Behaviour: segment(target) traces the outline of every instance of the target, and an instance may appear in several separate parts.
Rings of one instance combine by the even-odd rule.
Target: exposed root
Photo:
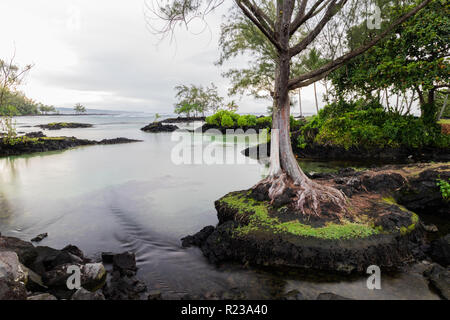
[[[277,176],[270,176],[259,183],[254,189],[258,188],[262,190],[267,190],[267,196],[272,205],[288,205],[293,209],[304,215],[320,217],[323,216],[333,216],[341,219],[347,212],[346,207],[347,203],[345,195],[341,191],[329,186],[317,183],[307,178],[294,182],[284,173]]]

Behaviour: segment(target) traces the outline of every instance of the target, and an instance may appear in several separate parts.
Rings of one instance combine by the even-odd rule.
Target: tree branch
[[[393,23],[383,32],[367,44],[356,49],[319,68],[316,70],[302,75],[289,81],[289,89],[292,90],[297,89],[306,80],[315,78],[320,80],[321,78],[325,77],[327,73],[331,70],[332,71],[338,68],[350,60],[364,53],[368,50],[374,46],[385,37],[398,26],[406,21],[413,16],[431,2],[433,0],[425,0],[419,5]]]

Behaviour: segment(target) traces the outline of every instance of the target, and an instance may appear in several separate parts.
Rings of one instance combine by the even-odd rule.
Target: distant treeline
[[[0,115],[7,116],[33,115],[52,113],[58,112],[54,106],[50,106],[37,102],[30,98],[26,97],[24,93],[19,91],[12,92],[8,90],[5,90],[3,98],[3,102],[0,106]]]

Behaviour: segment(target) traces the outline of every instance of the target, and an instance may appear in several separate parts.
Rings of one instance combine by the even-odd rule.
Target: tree
[[[42,105],[42,103],[39,107],[39,111],[44,114],[50,113],[51,112],[56,113],[56,108],[54,106],[50,106]]]
[[[302,60],[302,64],[304,68],[308,71],[312,71],[319,68],[320,67],[326,63],[326,60],[322,59],[321,58],[319,53],[316,48],[312,48],[309,52],[308,55],[303,57]],[[318,102],[317,91],[316,82],[314,82],[314,88],[315,102],[317,114],[319,113],[319,107]]]
[[[236,112],[239,108],[239,107],[235,102],[233,99],[231,102],[230,102],[226,105],[226,109],[227,109],[232,112]]]
[[[313,2],[306,0],[278,0],[270,1],[234,0],[235,5],[239,8],[242,15],[252,22],[265,37],[276,54],[275,75],[273,117],[271,135],[271,149],[270,168],[268,177],[260,182],[254,188],[263,188],[268,191],[272,203],[285,194],[288,189],[296,195],[293,199],[293,205],[300,214],[320,216],[325,213],[342,217],[346,210],[346,198],[342,192],[334,188],[320,184],[309,179],[300,168],[292,150],[290,139],[290,103],[289,92],[296,89],[307,86],[326,77],[333,71],[352,59],[364,53],[385,37],[394,29],[427,5],[432,0],[425,0],[398,19],[365,44],[352,51],[345,53],[314,70],[292,77],[291,73],[292,61],[310,47],[329,21],[339,13],[351,15],[345,10],[348,0],[317,0]],[[162,32],[172,31],[178,24],[187,22],[191,18],[202,14],[223,2],[219,0],[202,1],[196,0],[173,0],[168,4],[159,7],[158,16],[167,22]],[[357,8],[365,1],[356,1],[352,5]],[[270,17],[271,7],[275,8],[275,17]]]
[[[190,86],[184,85],[180,85],[175,87],[176,93],[176,97],[178,101],[175,106],[175,113],[180,114],[187,114],[188,117],[192,112],[197,116],[198,112],[204,116],[207,111],[211,110],[215,112],[219,109],[224,98],[220,97],[217,91],[217,87],[212,83],[207,87],[191,85]]]
[[[365,95],[367,99],[373,99],[385,104],[386,108],[391,112],[408,113],[414,100],[418,97],[420,107],[423,120],[431,125],[437,121],[438,109],[435,98],[437,90],[450,86],[448,75],[450,71],[449,53],[450,49],[450,6],[445,1],[434,0],[417,15],[396,28],[392,34],[363,55],[351,61],[331,75],[338,95],[352,94],[352,93]],[[348,36],[348,41],[351,47],[359,46],[362,42],[361,35],[374,36],[373,31],[369,30],[362,24],[350,30]],[[387,23],[394,20],[401,13],[408,9],[401,6],[387,7],[383,9]],[[394,105],[389,101],[391,96],[397,97]]]
[[[77,103],[74,107],[74,112],[75,110],[76,114],[81,114],[86,113],[86,108],[82,105],[79,103]]]

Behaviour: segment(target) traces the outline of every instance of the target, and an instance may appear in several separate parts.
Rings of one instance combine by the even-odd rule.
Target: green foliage
[[[449,181],[441,180],[443,179],[438,179],[437,181],[437,185],[440,189],[440,191],[444,200],[449,201],[450,199],[450,179]]]
[[[11,116],[2,116],[0,119],[0,128],[1,130],[4,143],[8,143],[9,144],[15,139],[17,135],[15,126],[15,122]]]
[[[234,127],[235,123],[233,120],[233,118],[228,114],[226,114],[222,116],[221,122],[221,126],[224,127],[229,128]]]
[[[438,147],[450,147],[450,137],[442,134],[439,126],[426,124],[420,119],[410,116],[404,116],[394,113],[386,112],[382,107],[373,102],[369,103],[360,100],[352,103],[342,101],[329,105],[322,109],[316,117],[302,128],[302,135],[300,135],[297,142],[299,147],[304,146],[306,140],[324,145],[330,145],[342,147],[348,149],[352,147],[371,149],[369,148],[398,147],[420,148],[429,146]],[[313,140],[306,134],[313,129],[318,131]]]
[[[256,122],[258,126],[264,126],[268,128],[271,128],[272,126],[272,117],[268,116],[267,117],[263,117],[257,118]]]
[[[198,86],[192,85],[188,86],[184,85],[175,86],[176,94],[178,101],[175,106],[175,113],[180,114],[186,114],[189,118],[191,114],[197,115],[199,113],[204,115],[207,111],[211,110],[215,112],[222,106],[223,98],[219,96],[216,86],[212,82],[209,87]],[[232,108],[237,107],[233,102],[230,104]]]
[[[84,113],[86,112],[86,108],[82,105],[79,103],[74,106],[74,111],[78,114]]]
[[[428,123],[435,122],[437,109],[434,101],[429,99],[429,94],[438,88],[449,85],[450,63],[448,56],[450,48],[450,6],[448,1],[434,0],[417,14],[407,21],[396,28],[392,35],[386,38],[363,55],[351,61],[330,75],[338,96],[353,94],[362,94],[367,98],[379,97],[381,91],[387,91],[401,96],[415,92],[416,96],[420,95],[420,104],[424,121]],[[355,48],[363,43],[365,39],[374,37],[374,30],[368,30],[365,22],[353,28],[347,36],[351,48]],[[389,23],[412,7],[401,5],[397,6],[386,3],[382,10],[386,24]],[[393,106],[388,106],[393,110]]]

